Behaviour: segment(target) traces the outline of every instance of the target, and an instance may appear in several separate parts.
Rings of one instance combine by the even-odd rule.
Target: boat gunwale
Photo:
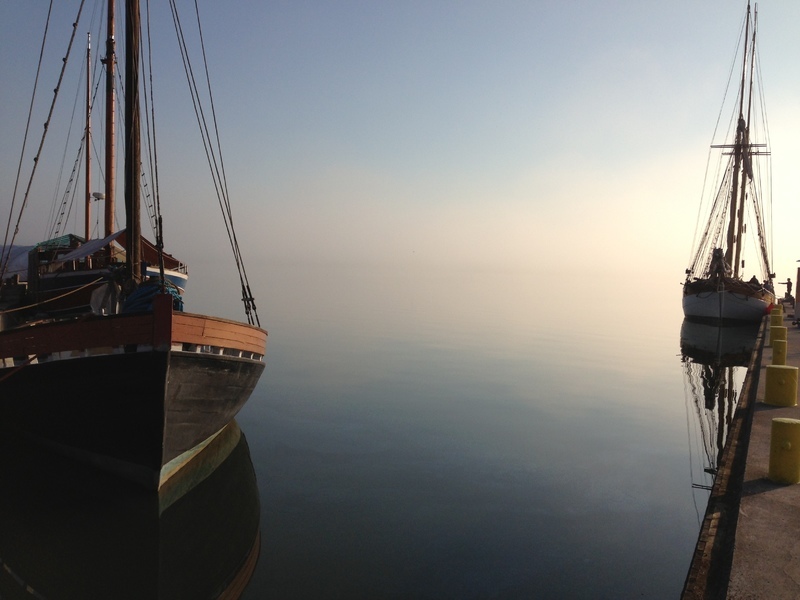
[[[264,357],[268,332],[256,326],[218,317],[191,313],[175,312],[158,307],[153,312],[99,316],[92,315],[64,320],[52,320],[22,325],[15,328],[0,331],[0,360],[53,354],[58,352],[83,351],[105,348],[129,348],[133,346],[150,346],[154,349],[171,350],[178,344],[219,347],[248,353],[256,357]]]

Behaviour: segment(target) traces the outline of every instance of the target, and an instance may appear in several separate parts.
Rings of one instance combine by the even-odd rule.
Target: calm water
[[[653,305],[631,306],[619,301],[620,287],[593,295],[592,302],[562,286],[542,295],[544,279],[513,273],[423,271],[402,273],[362,269],[273,274],[285,291],[272,297],[268,367],[260,385],[239,421],[250,443],[261,498],[263,543],[260,561],[245,598],[339,597],[456,598],[675,598],[681,592],[712,477],[702,471],[714,458],[701,428],[716,430],[716,411],[697,410],[690,368],[681,362],[679,286],[668,311],[653,313]]]
[[[0,556],[6,565],[42,560],[42,572],[25,581],[45,583],[55,572],[77,572],[89,565],[103,564],[105,597],[148,597],[143,590],[186,589],[201,585],[198,570],[212,580],[217,567],[242,555],[242,545],[260,517],[261,552],[244,598],[676,598],[682,589],[712,480],[718,440],[741,382],[741,368],[705,367],[681,359],[681,320],[678,285],[651,291],[668,299],[660,310],[654,302],[621,302],[637,294],[637,282],[605,284],[510,272],[398,269],[273,267],[264,275],[271,287],[258,306],[270,333],[266,373],[238,421],[248,443],[251,465],[242,449],[238,465],[219,470],[192,502],[178,503],[154,520],[151,500],[119,492],[102,495],[84,480],[76,497],[63,498],[64,480],[41,486],[33,501],[6,495],[0,506],[6,536],[17,536],[23,557]],[[683,329],[697,352],[714,343],[713,332]],[[138,572],[162,573],[131,588],[130,565]],[[3,486],[22,477],[15,462]],[[727,345],[741,344],[739,333]]]

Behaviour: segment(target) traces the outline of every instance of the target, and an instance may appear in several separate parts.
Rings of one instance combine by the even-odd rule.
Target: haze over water
[[[248,440],[259,486],[263,537],[260,561],[245,597],[674,598],[681,591],[706,499],[703,456],[695,450],[691,406],[680,358],[680,284],[688,259],[706,155],[746,1],[654,3],[508,2],[310,4],[252,2],[233,12],[226,3],[202,2],[202,9],[236,222],[263,325],[270,333],[264,377],[238,420]],[[217,200],[197,167],[207,159],[186,133],[194,126],[177,60],[157,68],[166,249],[191,265],[187,310],[242,319],[238,284],[217,217]],[[764,3],[759,19],[775,162],[775,270],[779,281],[795,275],[796,185],[798,2]],[[0,3],[0,57],[0,76],[3,206],[10,205],[47,4],[12,0]],[[40,242],[64,146],[52,127],[53,157],[43,161],[19,244]],[[43,89],[54,88],[77,2],[56,3],[50,42],[57,53],[42,76]],[[67,124],[83,82],[70,76],[60,108]],[[64,225],[80,231],[81,213],[74,209]],[[164,12],[152,23],[171,30]],[[101,32],[100,10],[90,29]]]
[[[691,483],[709,484],[700,456],[689,451],[696,417],[685,387],[679,344],[681,322],[679,285],[667,310],[620,301],[637,290],[621,281],[614,287],[572,285],[549,276],[553,294],[546,295],[548,277],[528,273],[331,266],[272,269],[269,346],[265,376],[238,420],[248,439],[261,493],[263,542],[260,563],[245,597],[612,598],[674,598],[681,592],[708,495]],[[587,298],[584,289],[607,290]]]
[[[681,591],[713,478],[703,470],[715,466],[717,409],[705,410],[702,379],[688,379],[679,344],[685,328],[679,306],[679,286],[652,285],[650,293],[669,302],[625,303],[640,290],[640,281],[583,278],[577,286],[569,278],[528,272],[299,264],[256,271],[272,283],[261,301],[261,320],[270,327],[265,373],[237,420],[246,438],[212,474],[204,470],[214,459],[191,463],[160,496],[43,449],[19,449],[10,435],[2,438],[0,511],[2,590],[32,589],[44,597],[79,596],[133,598],[205,597],[226,586],[233,571],[248,579],[247,563],[256,565],[243,598],[675,598]],[[199,474],[209,475],[195,487],[181,487]]]

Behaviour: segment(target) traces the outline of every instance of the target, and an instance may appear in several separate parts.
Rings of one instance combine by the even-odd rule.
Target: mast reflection
[[[730,426],[758,332],[759,324],[726,325],[722,326],[700,323],[684,319],[681,329],[680,342],[687,398],[687,411],[694,412],[694,418],[688,415],[690,430],[690,453],[694,446],[699,446],[703,456],[703,470],[706,475],[701,483],[696,482],[693,471],[692,488],[710,490],[713,483]],[[692,440],[691,428],[694,424],[696,434]]]

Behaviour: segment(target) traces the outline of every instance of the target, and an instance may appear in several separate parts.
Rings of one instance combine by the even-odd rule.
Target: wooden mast
[[[729,212],[729,220],[727,232],[727,243],[725,255],[725,262],[732,267],[734,276],[738,276],[739,269],[738,262],[734,263],[739,254],[736,248],[740,241],[737,237],[737,221],[744,217],[738,213],[739,209],[738,197],[739,193],[739,175],[741,170],[746,124],[743,117],[745,81],[747,66],[748,42],[750,18],[750,7],[748,3],[745,30],[743,60],[739,101],[739,113],[734,150],[735,158]],[[744,189],[744,179],[741,187]]]
[[[743,217],[745,209],[746,193],[746,187],[748,180],[753,178],[751,156],[751,146],[749,140],[749,132],[752,104],[753,75],[755,62],[756,19],[754,17],[753,22],[752,37],[750,49],[749,78],[747,106],[747,116],[745,120],[745,129],[743,133],[742,156],[744,167],[741,182],[741,186],[739,204],[739,213],[740,217],[737,234],[736,259],[735,257],[736,267],[735,272],[738,276],[740,268],[744,268],[741,264],[742,239],[743,231]],[[744,87],[742,91],[742,96],[744,96]]]
[[[125,143],[126,147],[125,166],[126,246],[127,263],[130,277],[137,282],[142,281],[142,274],[140,211],[141,169],[139,90],[140,16],[138,0],[127,0],[126,5],[126,67],[125,108],[126,122]]]
[[[115,134],[115,108],[116,104],[115,93],[116,65],[115,22],[115,0],[109,0],[108,5],[107,34],[105,66],[106,66],[106,125],[105,148],[105,173],[106,177],[105,190],[105,211],[104,220],[105,230],[104,237],[110,236],[114,228],[115,195],[116,177]],[[110,263],[112,252],[110,244],[107,250],[107,257]]]
[[[92,85],[91,74],[91,33],[87,34],[87,62],[86,91],[86,119],[85,142],[85,150],[86,154],[85,161],[85,238],[88,242],[91,232],[91,131],[91,89]]]

